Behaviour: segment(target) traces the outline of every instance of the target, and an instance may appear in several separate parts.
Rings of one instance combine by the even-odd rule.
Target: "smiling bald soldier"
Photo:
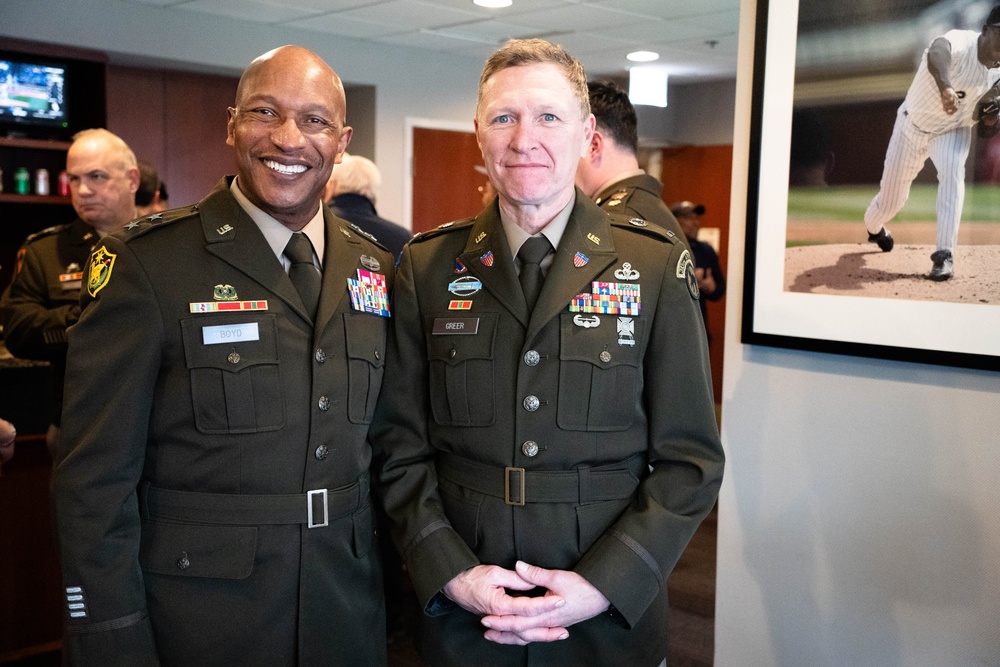
[[[237,151],[237,177],[225,177],[201,203],[141,219],[99,244],[86,269],[82,317],[69,333],[68,388],[54,482],[67,614],[66,656],[75,665],[385,665],[384,607],[370,499],[368,427],[382,380],[393,256],[331,212],[320,201],[330,174],[349,143],[344,92],[337,74],[312,51],[289,45],[260,56],[244,72],[228,122],[228,143]]]

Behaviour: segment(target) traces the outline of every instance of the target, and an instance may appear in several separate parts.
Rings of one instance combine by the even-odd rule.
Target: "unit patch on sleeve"
[[[91,256],[90,263],[90,273],[87,286],[88,292],[92,297],[96,297],[97,293],[106,286],[111,276],[116,254],[108,252],[106,247],[102,246]]]
[[[694,265],[688,250],[684,250],[681,254],[676,267],[675,274],[677,278],[685,281],[692,299],[699,299],[700,293]]]

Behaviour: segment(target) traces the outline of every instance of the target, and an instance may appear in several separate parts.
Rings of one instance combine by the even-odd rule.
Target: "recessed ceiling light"
[[[627,54],[627,59],[634,62],[651,62],[659,59],[659,54],[651,51],[638,51]]]
[[[487,8],[501,8],[511,6],[514,0],[473,0],[473,4]]]

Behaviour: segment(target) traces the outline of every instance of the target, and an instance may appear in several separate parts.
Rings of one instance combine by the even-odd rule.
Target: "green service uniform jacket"
[[[694,531],[716,499],[725,460],[716,425],[705,339],[689,252],[677,236],[642,220],[607,215],[577,190],[575,206],[533,312],[528,313],[495,201],[476,217],[420,235],[408,244],[397,270],[387,378],[373,429],[373,442],[385,460],[381,475],[386,509],[395,522],[394,534],[424,610],[422,639],[425,656],[432,665],[656,665],[667,655],[667,578]],[[444,613],[438,592],[453,576],[480,563],[512,568],[518,559],[547,568],[575,570],[610,598],[613,610],[571,627],[568,640],[524,647],[496,645],[485,640],[479,619],[454,605]],[[641,310],[638,316],[569,312],[575,296],[593,293],[593,280],[640,288]]]
[[[655,224],[671,232],[678,238],[684,240],[684,235],[675,217],[661,198],[663,186],[657,179],[647,174],[642,174],[623,179],[611,185],[596,195],[594,203],[610,213],[616,213],[630,217],[638,217]]]
[[[92,227],[77,218],[73,223],[55,226],[29,236],[18,253],[16,273],[0,301],[0,324],[3,328],[5,345],[12,354],[18,357],[51,362],[53,374],[53,424],[59,424],[66,357],[66,330],[79,316],[80,289],[83,272],[98,236]]]
[[[85,287],[81,319],[69,331],[69,357],[62,440],[55,470],[54,495],[68,614],[68,634],[63,649],[73,665],[380,665],[385,663],[384,606],[369,490],[370,447],[366,436],[382,378],[388,318],[353,309],[347,282],[364,269],[383,274],[391,288],[393,257],[324,207],[326,241],[321,297],[315,324],[309,319],[296,290],[258,228],[232,196],[226,179],[201,203],[131,223],[96,247]]]

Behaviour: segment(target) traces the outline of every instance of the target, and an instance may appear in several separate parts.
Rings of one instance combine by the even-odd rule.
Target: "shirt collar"
[[[575,194],[563,209],[539,232],[548,239],[554,249],[557,249],[564,233],[575,203]],[[501,207],[500,214],[502,226],[509,246],[515,259],[522,245],[531,235],[505,216]]]
[[[238,178],[234,178],[230,188],[231,192],[243,210],[250,216],[260,229],[272,250],[287,270],[289,262],[283,255],[284,249],[290,239],[293,231],[251,202],[241,190],[238,183]],[[316,213],[300,231],[306,234],[313,246],[319,266],[321,269],[325,250],[325,229],[322,206],[319,206]]]

